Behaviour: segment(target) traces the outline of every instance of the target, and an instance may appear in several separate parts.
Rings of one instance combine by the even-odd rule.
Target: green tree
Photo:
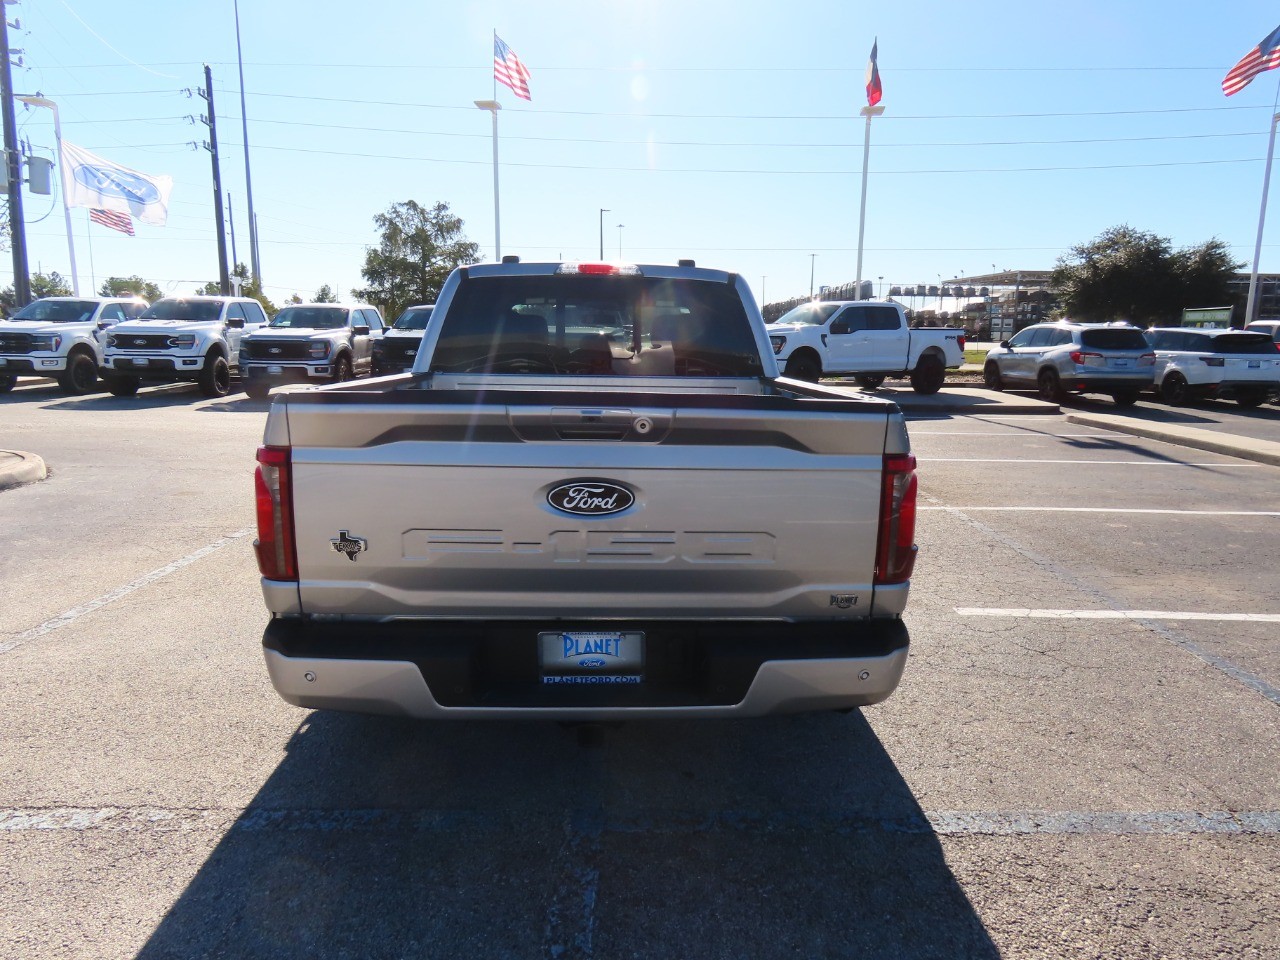
[[[312,302],[319,303],[337,303],[337,298],[329,284],[323,284],[315,293]]]
[[[65,279],[54,270],[48,274],[37,273],[30,276],[31,300],[52,296],[70,296],[72,292]],[[0,313],[7,317],[17,309],[15,288],[11,285],[0,291]]]
[[[1177,323],[1183,307],[1220,305],[1229,301],[1228,282],[1240,265],[1229,258],[1226,245],[1216,239],[1192,248],[1173,251],[1169,239],[1123,225],[1111,228],[1089,243],[1074,246],[1069,253],[1058,259],[1052,279],[1066,315],[1081,321],[1127,320],[1142,325],[1153,323]]]
[[[424,207],[411,200],[394,204],[385,212],[374,216],[374,223],[382,234],[378,246],[367,250],[362,275],[369,285],[363,289],[353,289],[352,294],[359,299],[380,307],[388,318],[399,315],[408,305],[434,302],[446,278],[455,267],[478,262],[479,245],[464,239],[462,220],[451,213],[447,204],[440,202],[431,207]]]
[[[251,280],[248,267],[242,263],[238,263],[230,272],[233,277],[239,278],[242,282],[241,295],[258,300],[269,317],[276,312],[277,308],[262,292],[260,284],[255,277]],[[195,291],[196,295],[220,296],[219,284],[215,281],[209,281]]]
[[[285,305],[294,305],[304,303],[303,299],[299,294],[295,292],[285,301]]]
[[[102,297],[122,297],[139,296],[151,303],[163,297],[161,290],[155,283],[146,280],[136,275],[126,277],[109,277],[101,285],[97,294]]]
[[[72,289],[66,280],[55,270],[47,274],[37,272],[30,277],[31,294],[33,299],[57,296],[72,296]]]

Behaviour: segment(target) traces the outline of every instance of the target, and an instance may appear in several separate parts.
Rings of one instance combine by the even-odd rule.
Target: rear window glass
[[[1081,334],[1081,346],[1099,349],[1130,350],[1145,350],[1149,348],[1147,342],[1141,331],[1135,328],[1104,328],[1084,330]]]
[[[745,309],[733,286],[721,282],[637,277],[559,276],[475,277],[462,280],[445,316],[431,363],[432,371],[454,373],[468,372],[637,376],[761,376],[758,348]]]
[[[1261,354],[1274,355],[1277,351],[1276,344],[1264,334],[1237,333],[1239,334],[1226,334],[1213,338],[1213,353],[1218,354],[1247,354],[1252,355]]]

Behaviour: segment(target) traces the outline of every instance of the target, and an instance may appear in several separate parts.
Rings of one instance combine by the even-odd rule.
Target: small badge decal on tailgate
[[[367,541],[363,538],[350,536],[348,530],[341,530],[338,537],[330,539],[330,543],[333,550],[346,555],[350,561],[355,562],[359,553],[367,550]]]
[[[630,507],[636,501],[632,491],[616,482],[593,478],[581,478],[561,483],[547,493],[547,502],[556,509],[571,514],[583,516],[601,516],[620,512]]]

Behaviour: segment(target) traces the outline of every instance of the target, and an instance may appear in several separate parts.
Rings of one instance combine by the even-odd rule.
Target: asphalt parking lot
[[[1069,417],[1118,411],[1086,399],[1043,414],[908,409],[921,480],[918,562],[908,614],[913,650],[902,686],[888,702],[857,713],[736,722],[631,724],[606,730],[594,747],[552,724],[438,725],[304,711],[281,703],[268,683],[258,643],[265,620],[252,553],[252,466],[266,405],[238,394],[212,402],[186,387],[145,389],[137,398],[66,397],[48,386],[24,386],[0,400],[0,447],[39,452],[49,479],[0,492],[0,519],[8,547],[0,558],[0,880],[6,895],[0,957],[530,957],[1273,958],[1280,949],[1280,580],[1280,466],[1070,421]],[[1280,406],[1244,415],[1215,406],[1175,412],[1230,436],[1279,441]],[[1144,402],[1128,415],[1147,422],[1167,412]]]

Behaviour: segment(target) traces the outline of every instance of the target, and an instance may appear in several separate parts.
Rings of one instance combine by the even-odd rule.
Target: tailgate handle
[[[669,411],[635,411],[617,408],[575,408],[559,407],[534,411],[510,410],[511,421],[517,433],[528,439],[546,439],[656,442],[666,435],[670,427],[672,415]]]

